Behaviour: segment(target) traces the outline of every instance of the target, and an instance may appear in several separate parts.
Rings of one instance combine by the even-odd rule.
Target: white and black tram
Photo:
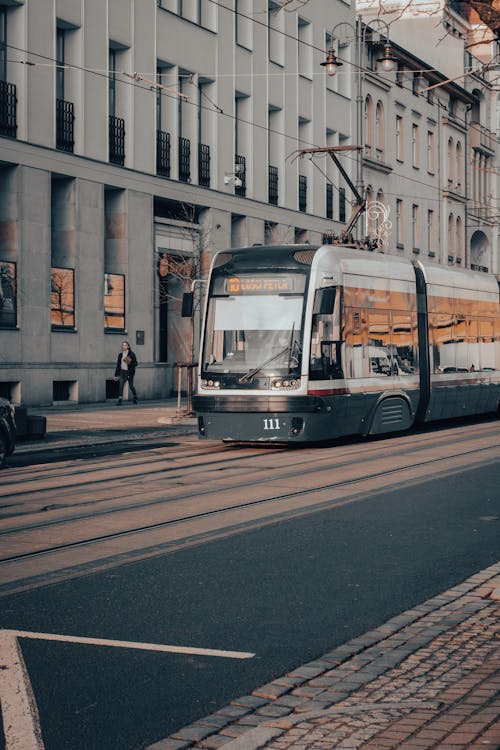
[[[319,441],[350,435],[371,435],[406,430],[416,423],[498,411],[500,400],[500,287],[495,277],[489,274],[429,265],[379,253],[371,253],[343,245],[250,247],[220,252],[214,258],[210,273],[199,358],[197,392],[193,400],[201,438],[229,441],[261,441],[296,442]]]

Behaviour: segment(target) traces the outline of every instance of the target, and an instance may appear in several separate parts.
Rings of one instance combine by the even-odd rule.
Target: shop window
[[[17,274],[16,263],[4,261],[0,261],[0,328],[15,328],[17,324]]]
[[[104,326],[106,331],[125,331],[125,276],[121,274],[106,273],[104,276]]]
[[[75,288],[74,269],[52,267],[51,272],[51,324],[53,329],[74,329],[75,325]]]

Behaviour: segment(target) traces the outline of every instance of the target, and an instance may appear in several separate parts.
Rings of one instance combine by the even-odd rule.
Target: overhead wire
[[[142,90],[160,91],[162,96],[182,98],[186,105],[210,111],[215,111],[220,115],[258,129],[264,130],[268,134],[273,134],[292,141],[296,144],[303,143],[313,147],[317,145],[262,124],[251,121],[226,112],[206,94],[202,87],[196,87],[200,92],[200,100],[196,102],[190,100],[186,95],[173,90],[178,83],[173,83],[166,86],[160,82],[150,80],[142,73],[131,73],[124,71],[116,71],[115,75],[119,73],[130,80],[115,78],[116,83],[121,83],[132,86],[139,86]],[[57,60],[46,55],[21,48],[7,43],[7,47],[27,55],[33,55],[49,62],[39,62],[16,60],[11,61],[21,63],[32,67],[36,66],[60,68],[71,68],[102,77],[109,81],[112,77],[108,69],[90,68],[72,63],[65,63],[63,67]],[[247,15],[234,8],[228,8],[216,0],[207,1],[223,9],[248,20],[255,24],[274,31],[281,35],[315,50],[324,53],[324,49],[300,39],[280,29],[268,26],[269,24]],[[342,60],[354,68],[355,75],[364,75],[367,71],[349,60]],[[402,173],[392,172],[398,176],[428,187],[428,183],[410,178]],[[420,74],[440,71],[430,68],[410,72]],[[193,73],[179,74],[178,79],[185,78],[192,81]],[[205,98],[213,109],[204,106],[201,102],[201,98]],[[209,77],[215,79],[227,75],[232,77],[232,74],[217,74]],[[437,104],[448,111],[448,106],[438,99]],[[248,75],[255,76],[260,75],[269,77],[269,73],[257,74],[253,73]],[[345,159],[354,161],[353,157],[345,154]],[[278,73],[280,77],[288,74]],[[386,80],[384,76],[379,75],[381,79]],[[410,91],[410,87],[402,86]],[[326,179],[331,180],[322,172]],[[424,96],[420,92],[417,96]],[[317,164],[313,162],[317,169]]]

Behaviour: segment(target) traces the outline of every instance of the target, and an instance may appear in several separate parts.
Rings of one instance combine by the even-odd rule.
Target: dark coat
[[[131,358],[131,362],[128,365],[128,372],[132,378],[135,374],[135,370],[137,366],[137,359],[135,354],[130,348],[127,355]],[[123,353],[120,352],[117,359],[117,363],[115,371],[115,377],[119,377],[122,371],[121,366]]]

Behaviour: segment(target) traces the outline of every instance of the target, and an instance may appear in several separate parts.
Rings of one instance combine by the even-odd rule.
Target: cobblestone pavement
[[[389,750],[458,750],[500,747],[500,567],[499,563],[469,578],[465,582],[390,620],[384,624],[241,698],[213,714],[150,746],[147,750],[186,750],[192,748],[208,750],[254,750],[264,747],[268,750]]]

